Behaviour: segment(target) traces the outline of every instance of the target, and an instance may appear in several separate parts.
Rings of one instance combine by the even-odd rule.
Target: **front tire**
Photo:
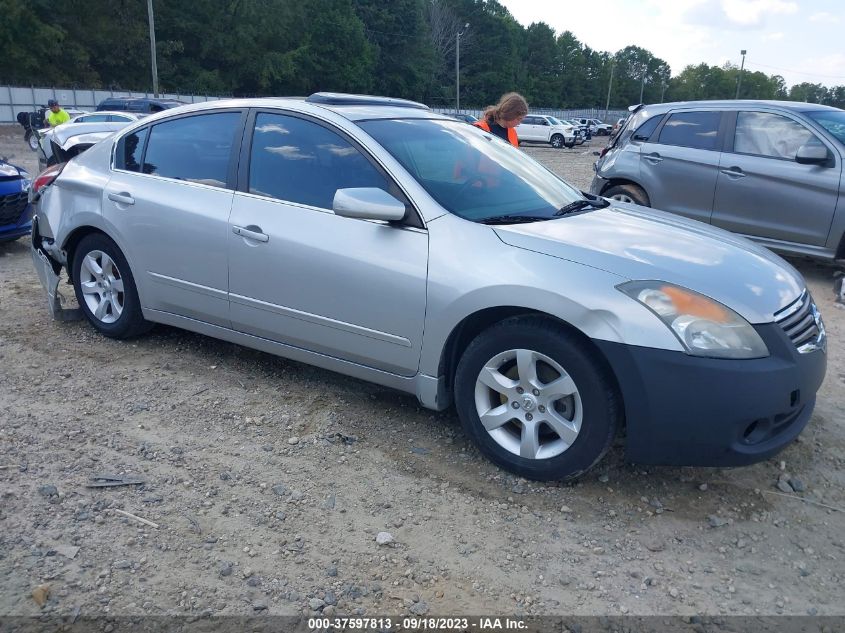
[[[550,140],[550,145],[554,148],[558,149],[564,146],[564,137],[560,134],[554,134]]]
[[[602,193],[603,197],[611,199],[635,204],[646,207],[650,206],[650,201],[645,191],[637,185],[633,184],[622,184],[612,186]]]
[[[115,242],[101,233],[94,233],[83,238],[77,246],[72,263],[73,284],[78,303],[89,322],[101,333],[111,338],[122,339],[134,337],[147,331],[153,326],[143,318],[135,283],[127,261]]]
[[[525,478],[542,481],[574,478],[588,470],[606,453],[622,421],[621,398],[608,369],[595,360],[597,352],[574,333],[550,319],[532,315],[506,319],[478,335],[463,353],[457,368],[454,387],[457,410],[465,432],[485,456],[502,468]]]

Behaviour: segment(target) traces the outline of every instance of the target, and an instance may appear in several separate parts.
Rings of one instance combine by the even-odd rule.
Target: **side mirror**
[[[382,189],[369,187],[365,188],[353,188],[337,189],[333,201],[333,210],[335,214],[344,217],[360,219],[387,221],[398,221],[404,218],[406,210],[404,204],[393,196]]]
[[[800,164],[811,164],[820,165],[826,163],[829,157],[827,148],[822,144],[818,142],[812,142],[804,144],[800,147],[796,155],[795,161]]]

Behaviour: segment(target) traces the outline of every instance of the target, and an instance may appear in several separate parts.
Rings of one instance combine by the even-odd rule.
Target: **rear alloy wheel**
[[[128,263],[117,245],[107,236],[100,234],[92,234],[83,238],[76,248],[72,268],[73,283],[77,300],[86,317],[97,330],[107,336],[121,339],[136,336],[148,330],[152,325],[143,318],[135,285]]]
[[[648,197],[644,190],[638,186],[633,184],[625,184],[612,186],[602,193],[603,197],[624,202],[636,204],[642,206],[650,206],[650,202]]]
[[[560,134],[555,134],[551,137],[550,142],[551,146],[555,148],[559,148],[563,147],[564,143],[564,137]]]
[[[612,381],[604,367],[595,361],[595,350],[563,326],[540,316],[523,316],[505,320],[483,332],[471,343],[461,358],[456,372],[455,393],[458,412],[466,433],[489,459],[501,467],[523,477],[544,481],[576,477],[594,465],[608,449],[621,422],[619,397]]]

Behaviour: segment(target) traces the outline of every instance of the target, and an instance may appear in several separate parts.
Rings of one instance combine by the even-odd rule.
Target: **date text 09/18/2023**
[[[473,630],[481,632],[503,630],[522,630],[526,628],[526,623],[519,618],[501,617],[413,617],[404,617],[400,620],[388,617],[358,617],[328,618],[324,617],[308,618],[308,629],[312,631],[349,630],[365,630],[372,629],[382,631],[400,630],[405,631],[466,631]]]

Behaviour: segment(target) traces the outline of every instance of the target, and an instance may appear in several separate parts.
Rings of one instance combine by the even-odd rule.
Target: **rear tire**
[[[502,468],[523,477],[541,481],[568,479],[579,476],[600,460],[609,448],[622,422],[621,398],[608,369],[596,359],[596,350],[567,328],[545,317],[531,315],[506,319],[479,334],[463,353],[457,368],[454,387],[457,410],[465,432],[485,456]]]
[[[609,188],[602,193],[603,197],[624,202],[628,202],[642,206],[650,207],[650,201],[648,196],[644,190],[637,185],[629,183],[630,184],[615,185]]]
[[[39,140],[38,136],[34,132],[30,130],[25,133],[25,140],[32,151],[38,151],[39,147]]]
[[[153,324],[144,319],[132,273],[124,256],[113,240],[99,232],[84,237],[76,247],[72,265],[73,284],[77,300],[88,321],[101,333],[111,338],[123,339],[137,336],[151,329]]]

